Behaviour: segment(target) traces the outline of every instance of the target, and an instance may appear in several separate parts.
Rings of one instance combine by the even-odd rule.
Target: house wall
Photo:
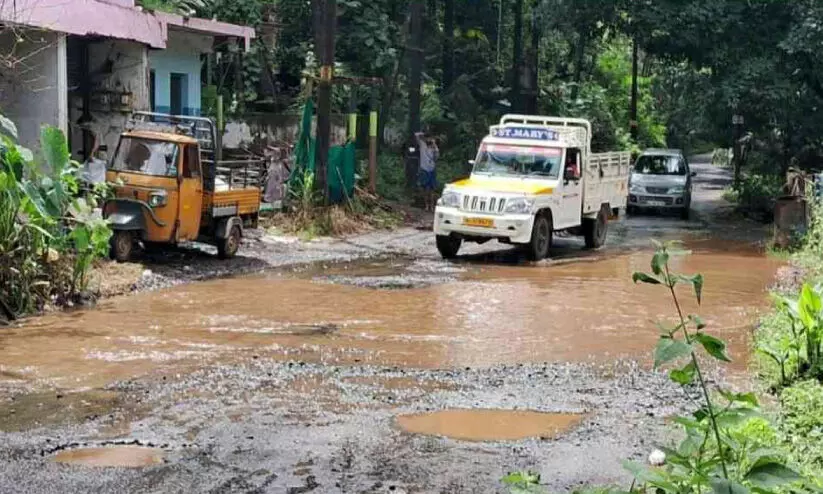
[[[211,38],[182,32],[170,31],[166,50],[152,50],[149,54],[149,65],[154,74],[155,82],[154,111],[161,113],[171,113],[171,77],[173,73],[186,75],[182,108],[182,114],[200,116],[201,106],[201,55],[210,51],[211,47]]]
[[[0,35],[0,54],[5,58],[16,63],[13,68],[0,70],[0,111],[15,122],[18,129],[19,143],[36,151],[39,147],[39,137],[42,124],[60,127],[65,133],[67,121],[66,82],[66,67],[65,63],[66,43],[65,36],[57,33],[34,30],[18,29],[16,30],[4,30]]]
[[[89,43],[89,66],[91,93],[90,113],[94,120],[89,127],[108,148],[109,155],[113,154],[120,135],[131,113],[135,110],[149,110],[149,86],[147,70],[147,48],[139,43],[121,40],[106,39]],[[77,159],[85,159],[82,155],[82,129],[76,124],[82,115],[82,91],[75,90],[70,93],[69,115],[70,125],[70,144],[73,156]],[[74,78],[78,79],[82,77],[78,68],[81,50],[71,50],[72,55],[69,60]],[[78,89],[80,80],[72,80],[70,86]],[[69,40],[74,44],[84,42],[80,37]]]

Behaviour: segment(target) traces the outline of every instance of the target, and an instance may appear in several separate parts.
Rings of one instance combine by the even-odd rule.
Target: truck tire
[[[548,257],[552,242],[553,226],[550,215],[542,214],[538,214],[535,218],[530,242],[526,247],[526,253],[529,259],[533,261],[538,261]]]
[[[446,260],[454,259],[457,255],[462,243],[462,239],[448,235],[436,235],[436,246],[443,259],[448,259]]]
[[[115,230],[110,240],[110,257],[118,262],[126,262],[130,260],[134,242],[134,238],[131,231],[125,230]]]
[[[233,257],[239,249],[241,238],[241,231],[239,226],[235,225],[234,224],[225,239],[218,239],[217,247],[218,251],[218,257],[221,259],[227,259]]]
[[[592,249],[601,248],[604,244],[606,239],[608,227],[608,208],[604,205],[598,213],[596,218],[583,218],[583,225],[585,244],[587,248]]]

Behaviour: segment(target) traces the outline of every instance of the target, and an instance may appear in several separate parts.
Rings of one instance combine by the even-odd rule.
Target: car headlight
[[[166,191],[154,191],[150,193],[148,203],[150,207],[155,208],[165,206],[167,203],[167,195]]]
[[[460,196],[457,192],[453,191],[445,190],[438,201],[438,205],[446,207],[458,207],[460,203]]]
[[[644,187],[640,186],[641,185],[630,184],[629,188],[631,193],[640,194],[644,193],[645,191]]]
[[[676,186],[678,187],[673,187],[668,190],[669,194],[683,194],[685,191],[685,187],[681,186]]]
[[[507,213],[520,214],[524,214],[531,213],[531,210],[534,203],[534,199],[522,198],[515,198],[509,200],[506,205],[504,212]]]

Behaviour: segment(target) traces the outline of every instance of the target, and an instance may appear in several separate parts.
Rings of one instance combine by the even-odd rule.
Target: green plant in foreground
[[[704,280],[701,274],[688,276],[671,271],[669,262],[672,257],[689,254],[674,243],[655,243],[657,249],[651,259],[651,273],[633,273],[633,281],[663,287],[671,296],[677,317],[673,326],[659,325],[661,332],[654,354],[654,368],[681,363],[669,371],[669,379],[685,388],[698,390],[701,397],[698,409],[689,416],[676,417],[673,421],[683,428],[685,438],[673,448],[661,448],[665,455],[665,465],[652,467],[635,462],[624,462],[624,466],[633,476],[635,480],[628,492],[694,494],[713,492],[717,494],[736,494],[782,492],[807,492],[805,479],[786,465],[781,455],[757,438],[771,435],[769,423],[759,413],[759,402],[754,394],[710,389],[701,367],[699,353],[723,363],[730,362],[725,342],[707,333],[700,317],[684,313],[676,288],[681,285],[691,287],[698,303],[702,302]],[[511,480],[521,481],[523,474],[512,474],[503,481],[511,487],[522,488],[521,484],[512,484]],[[617,488],[599,492],[626,492]],[[751,433],[750,429],[757,429],[757,434]]]

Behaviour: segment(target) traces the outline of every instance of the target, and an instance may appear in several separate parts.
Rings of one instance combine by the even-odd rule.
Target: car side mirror
[[[569,181],[576,181],[580,179],[580,175],[577,170],[577,166],[567,166],[564,171],[564,180]]]

